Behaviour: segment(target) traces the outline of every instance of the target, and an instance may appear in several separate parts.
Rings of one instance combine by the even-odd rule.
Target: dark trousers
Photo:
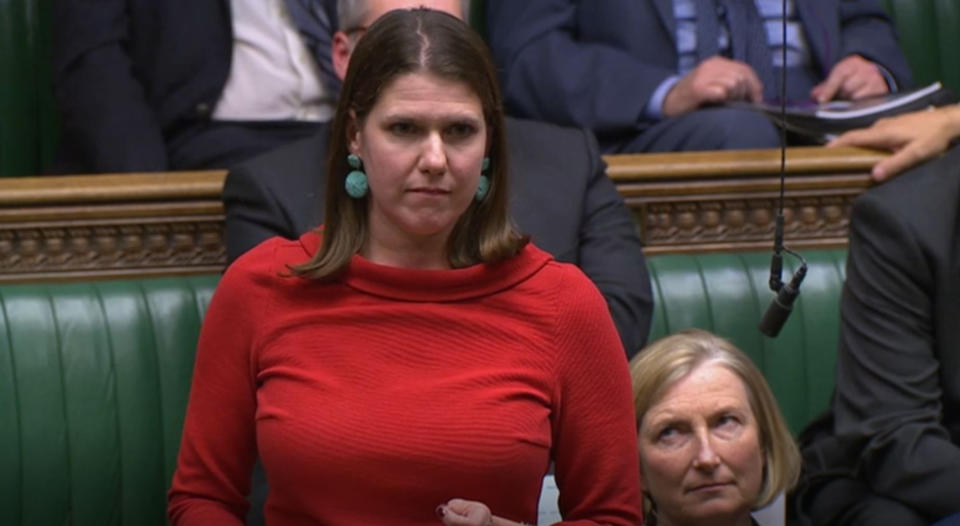
[[[686,114],[661,120],[635,136],[625,139],[618,137],[607,141],[599,137],[605,153],[633,153],[776,148],[780,146],[780,133],[775,125],[761,113],[753,110],[719,106],[702,108]],[[810,90],[824,77],[811,68],[788,68],[786,75],[786,100],[796,102],[810,100]],[[808,139],[792,136],[788,138],[788,145],[810,144]],[[776,68],[775,73],[779,81],[782,70]]]
[[[634,153],[776,148],[780,143],[780,134],[776,126],[762,114],[754,110],[720,107],[700,109],[686,114],[660,121],[632,139],[611,147],[607,153]]]
[[[907,505],[895,500],[873,494],[866,484],[856,479],[844,477],[837,477],[816,487],[806,488],[801,495],[794,495],[788,506],[788,523],[792,526],[926,526],[930,523]]]
[[[237,164],[279,147],[313,135],[317,132],[320,123],[301,121],[203,121],[189,124],[168,140],[167,148],[171,169],[178,170],[228,169]]]

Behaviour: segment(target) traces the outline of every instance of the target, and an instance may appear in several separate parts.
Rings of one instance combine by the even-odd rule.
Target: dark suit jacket
[[[605,0],[599,1],[553,0],[522,1],[510,0],[487,0],[487,20],[488,38],[495,60],[500,68],[506,106],[511,115],[585,127],[594,131],[603,144],[643,131],[651,124],[644,116],[646,105],[661,82],[677,73],[676,28],[672,0]],[[902,88],[910,83],[909,68],[899,48],[891,22],[876,0],[796,0],[797,6],[815,64],[825,76],[836,62],[850,54],[859,54],[887,68]]]
[[[864,481],[872,493],[907,505],[930,521],[960,511],[960,299],[960,147],[956,147],[945,156],[864,193],[855,203],[851,221],[850,250],[841,305],[841,327],[836,369],[837,388],[833,405],[832,427],[804,448],[806,477],[833,477],[847,474]],[[818,498],[843,500],[841,496],[825,491]],[[827,524],[822,518],[814,517],[814,524]]]
[[[228,77],[232,55],[233,39],[229,0],[100,0],[94,3],[84,0],[56,0],[53,12],[53,70],[54,91],[60,113],[61,150],[58,154],[60,171],[88,172],[160,171],[170,169],[166,144],[195,123],[207,121],[219,98]]]
[[[652,314],[652,302],[649,278],[635,226],[623,201],[606,173],[593,136],[587,132],[528,121],[507,119],[507,126],[512,190],[511,212],[521,231],[530,235],[535,244],[553,255],[557,260],[577,264],[605,296],[629,357],[647,342]],[[228,175],[223,192],[226,215],[226,237],[228,256],[231,261],[263,240],[276,235],[293,238],[322,223],[324,217],[326,132],[318,136],[292,144],[235,167]]]

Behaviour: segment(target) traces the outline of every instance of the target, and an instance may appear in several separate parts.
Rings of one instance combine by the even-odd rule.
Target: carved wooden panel
[[[86,176],[25,178],[0,181],[0,282],[155,275],[172,275],[216,272],[222,270],[226,261],[223,239],[223,211],[219,200],[224,172],[198,172],[178,174],[133,174],[117,176]]]
[[[218,272],[225,266],[223,211],[220,199],[225,171],[17,178],[0,179],[0,282],[200,273]],[[608,172],[635,217],[648,254],[769,248],[772,242],[779,192],[780,151],[776,150],[606,156]],[[840,246],[845,244],[852,199],[870,185],[868,170],[882,155],[859,149],[796,148],[786,151],[785,239],[791,248]]]
[[[152,219],[142,223],[118,222],[80,226],[57,224],[0,230],[0,281],[16,281],[33,278],[54,277],[53,274],[61,274],[65,277],[112,277],[131,274],[178,274],[216,272],[223,268],[226,260],[223,242],[223,219],[221,215],[208,217],[187,217],[168,220]]]
[[[609,173],[637,220],[647,254],[771,248],[780,194],[780,152],[776,150],[608,156]],[[853,199],[870,186],[869,169],[883,154],[857,149],[793,148],[786,151],[784,215],[786,244],[792,248],[811,247],[822,248],[844,246],[847,241],[849,213]]]
[[[646,214],[640,218],[646,253],[685,252],[727,250],[742,250],[748,248],[766,248],[772,245],[778,201],[769,199],[733,199],[723,200],[684,202],[655,202],[639,206],[640,212]],[[846,241],[850,205],[852,197],[814,197],[784,200],[785,238],[791,247],[813,247],[842,246]]]

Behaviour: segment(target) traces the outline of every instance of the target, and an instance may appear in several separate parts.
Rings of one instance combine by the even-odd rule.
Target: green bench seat
[[[767,378],[792,431],[796,433],[827,407],[833,388],[836,343],[839,329],[839,300],[844,277],[846,250],[802,250],[808,264],[808,272],[792,314],[777,339],[767,338],[758,331],[757,325],[775,295],[768,288],[770,252],[717,253],[694,255],[661,255],[648,258],[655,305],[655,310],[650,340],[690,327],[706,329],[728,338],[751,357]],[[788,279],[794,268],[789,261],[785,263],[784,279]]]

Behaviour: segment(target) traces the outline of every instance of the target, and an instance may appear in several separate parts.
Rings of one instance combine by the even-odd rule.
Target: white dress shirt
[[[299,120],[304,121],[326,121],[332,118],[335,108],[336,96],[321,80],[318,66],[286,12],[285,0],[231,0],[234,42],[230,72],[224,89],[213,113],[214,120],[267,121]]]

